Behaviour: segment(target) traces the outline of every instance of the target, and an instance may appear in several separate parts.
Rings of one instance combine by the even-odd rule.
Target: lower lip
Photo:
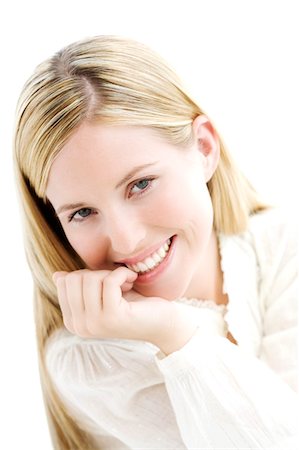
[[[160,264],[150,271],[143,274],[139,275],[134,284],[141,284],[150,283],[156,280],[165,270],[171,262],[172,259],[175,252],[175,246],[176,236],[173,236],[171,240],[171,244],[167,253],[164,259]]]

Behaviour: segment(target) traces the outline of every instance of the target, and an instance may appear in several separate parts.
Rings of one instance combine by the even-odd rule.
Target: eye
[[[153,181],[154,180],[149,178],[145,178],[139,180],[133,184],[130,190],[130,195],[139,195],[146,191],[150,188]]]
[[[69,222],[73,221],[77,221],[78,222],[82,221],[91,215],[93,211],[91,208],[82,208],[77,211],[71,214],[68,218]]]

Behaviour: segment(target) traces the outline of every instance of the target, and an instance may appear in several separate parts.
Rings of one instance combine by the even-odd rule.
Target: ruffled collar
[[[213,300],[203,300],[192,298],[182,298],[175,301],[197,308],[207,307],[215,310],[222,314],[226,323],[228,330],[238,343],[239,347],[252,354],[258,355],[259,351],[262,333],[262,321],[260,313],[258,288],[259,284],[259,269],[256,255],[250,233],[239,234],[241,235],[229,236],[220,233],[218,237],[221,267],[223,274],[223,293],[227,295],[229,300],[227,305],[219,305]]]
[[[207,308],[212,309],[225,315],[225,314],[227,310],[226,305],[222,305],[217,304],[214,300],[202,300],[194,298],[188,298],[182,297],[184,298],[177,299],[176,302],[178,303],[182,303],[198,308]]]

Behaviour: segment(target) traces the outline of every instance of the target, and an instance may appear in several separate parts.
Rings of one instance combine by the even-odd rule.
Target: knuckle
[[[115,276],[114,272],[112,272],[108,274],[107,275],[104,279],[103,282],[106,286],[112,286],[116,283]]]
[[[69,272],[66,276],[66,281],[69,282],[73,282],[79,279],[80,277],[81,279],[81,275],[80,271],[72,271],[74,272]]]
[[[85,275],[86,280],[95,281],[101,281],[103,277],[103,274],[102,274],[97,271],[87,271]]]

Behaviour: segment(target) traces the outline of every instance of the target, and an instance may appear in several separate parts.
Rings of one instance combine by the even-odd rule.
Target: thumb
[[[121,289],[123,293],[128,292],[133,288],[134,282],[137,278],[138,274],[134,272],[129,269],[131,273],[129,273],[129,275],[125,282],[121,285]]]

